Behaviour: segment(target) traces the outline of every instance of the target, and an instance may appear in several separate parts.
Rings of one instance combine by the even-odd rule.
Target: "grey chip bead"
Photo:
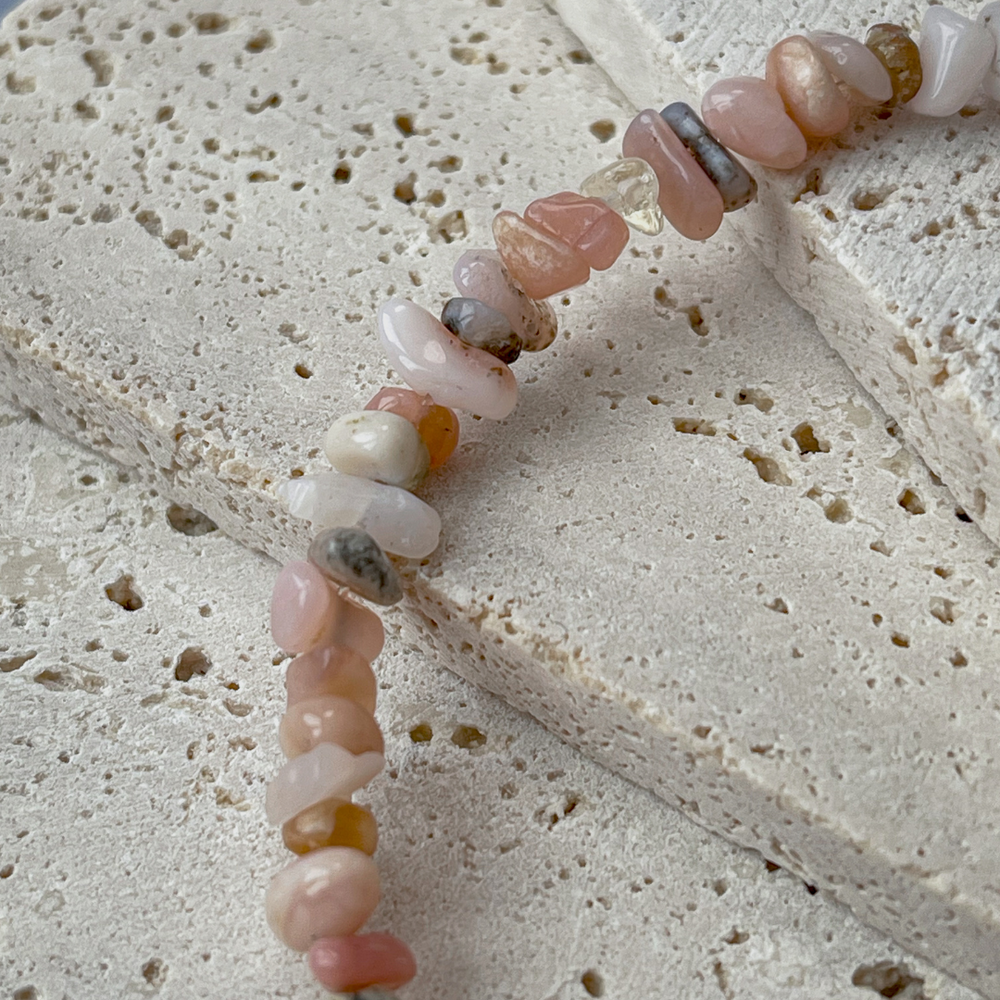
[[[449,300],[442,310],[441,323],[465,344],[485,351],[495,356],[506,364],[511,364],[519,357],[523,343],[514,332],[506,315],[475,298],[457,297]]]
[[[402,584],[398,574],[382,550],[370,535],[357,528],[340,527],[324,530],[313,539],[308,551],[308,559],[330,580],[377,604],[387,606],[397,603],[402,598]]]
[[[720,192],[726,212],[734,211],[744,207],[756,198],[757,186],[753,177],[709,131],[707,127],[690,106],[683,102],[675,102],[664,108],[660,115],[689,151]]]

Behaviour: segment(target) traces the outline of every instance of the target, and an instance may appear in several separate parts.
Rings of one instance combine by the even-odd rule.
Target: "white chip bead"
[[[440,516],[435,510],[408,491],[360,477],[334,472],[324,472],[287,481],[277,488],[277,493],[287,504],[291,514],[311,522],[318,528],[357,527],[368,533],[384,551],[408,558],[423,558],[431,554],[438,545],[441,528]]]
[[[858,93],[866,100],[876,104],[888,101],[892,96],[892,84],[888,72],[871,49],[858,40],[842,34],[823,31],[808,32],[806,36],[817,50],[823,64],[835,79],[839,80]]]
[[[415,488],[426,476],[430,463],[429,452],[415,426],[407,419],[395,413],[371,410],[346,414],[337,419],[328,430],[324,440],[324,451],[332,466],[341,473],[362,477],[409,490]]]
[[[919,46],[923,82],[917,93],[905,106],[918,114],[937,117],[949,116],[962,108],[981,85],[996,53],[996,43],[990,31],[953,11],[941,6],[930,6],[922,19]]]
[[[983,89],[989,97],[996,101],[1000,101],[1000,0],[996,0],[983,7],[979,14],[976,22],[978,26],[986,29],[994,40],[994,54],[992,62],[987,68],[982,83]]]
[[[491,354],[464,344],[441,324],[431,313],[409,300],[394,298],[384,302],[377,313],[381,342],[391,365],[412,389],[431,395],[438,404],[499,421],[509,415],[516,405],[517,387],[515,378],[509,367]]]
[[[311,750],[286,762],[266,788],[265,809],[268,822],[279,826],[308,807],[329,798],[349,800],[353,793],[371,781],[384,767],[385,760],[382,754],[371,751],[356,755],[337,745],[330,743],[320,743]]]
[[[319,938],[351,935],[361,928],[375,910],[380,897],[380,882],[376,863],[362,851],[347,847],[329,847],[313,851],[292,862],[271,881],[266,894],[266,914],[269,925],[277,937],[293,950],[304,952]]]

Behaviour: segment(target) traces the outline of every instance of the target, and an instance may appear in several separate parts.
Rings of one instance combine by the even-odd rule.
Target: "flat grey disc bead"
[[[383,606],[395,605],[402,597],[403,592],[400,577],[383,551],[371,536],[357,528],[340,527],[324,530],[313,539],[308,551],[308,558],[329,580],[352,591],[361,597]]]
[[[756,199],[757,186],[753,177],[711,133],[691,107],[683,102],[675,102],[664,108],[660,115],[689,151],[720,192],[726,212],[738,210]]]
[[[507,317],[504,313],[474,298],[457,297],[451,299],[445,304],[441,317],[441,323],[464,343],[494,355],[506,364],[510,364],[519,357],[522,347],[521,339],[515,334]]]

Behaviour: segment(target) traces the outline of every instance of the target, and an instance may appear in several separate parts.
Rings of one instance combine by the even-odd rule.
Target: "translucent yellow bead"
[[[630,227],[649,235],[658,235],[663,229],[663,215],[658,204],[659,186],[655,172],[645,160],[633,157],[618,160],[602,168],[584,180],[580,187],[580,193],[588,197],[600,199],[621,216]]]
[[[283,839],[287,848],[297,854],[303,854],[323,848],[336,846],[351,847],[370,855],[374,854],[378,840],[377,824],[370,811],[353,803],[334,799],[330,799],[311,806],[285,823],[282,828]]]

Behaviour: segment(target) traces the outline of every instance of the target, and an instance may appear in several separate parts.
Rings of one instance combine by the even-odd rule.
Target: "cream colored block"
[[[267,632],[268,594],[278,566],[223,537],[194,512],[179,510],[133,475],[45,429],[0,402],[0,447],[10,460],[0,468],[0,986],[3,998],[97,1000],[133,996],[173,1000],[328,996],[312,984],[303,957],[280,945],[265,923],[264,889],[290,857],[264,815],[265,784],[282,764],[275,724],[283,707],[282,662]],[[668,806],[562,744],[531,720],[431,663],[392,634],[377,667],[380,682],[378,716],[385,730],[390,767],[365,790],[380,825],[379,865],[384,893],[370,927],[396,932],[413,946],[421,971],[399,1000],[519,997],[717,1000],[721,993],[772,1000],[864,1000],[863,984],[961,1000],[976,997],[785,872],[695,826]],[[122,587],[104,592],[126,575],[131,602]]]
[[[568,741],[740,844],[757,848],[990,997],[999,995],[996,726],[998,553],[909,449],[902,434],[735,235],[694,247],[669,236],[636,240],[617,268],[557,301],[562,331],[549,351],[517,362],[521,405],[505,423],[465,420],[457,455],[421,491],[444,517],[443,546],[429,559],[403,567],[409,590],[400,625],[411,643],[537,717]],[[278,558],[305,552],[311,528],[286,516],[274,489],[294,471],[323,471],[322,434],[333,418],[361,406],[391,374],[378,350],[374,314],[386,297],[404,293],[434,311],[451,294],[450,269],[460,250],[487,244],[492,213],[574,185],[612,158],[630,112],[627,101],[550,12],[526,1],[495,7],[468,0],[403,5],[270,3],[266,9],[226,0],[209,14],[112,2],[79,12],[36,3],[5,23],[9,76],[0,215],[6,238],[0,324],[0,387],[58,428],[147,474],[158,491],[201,508],[230,536]],[[855,301],[830,301],[829,309],[849,313]]]
[[[730,217],[732,224],[792,298],[815,317],[819,329],[867,389],[902,428],[910,445],[951,489],[964,508],[995,542],[1000,542],[1000,361],[996,349],[1000,328],[1000,246],[998,105],[979,88],[959,115],[931,119],[905,109],[859,108],[847,130],[819,147],[800,169],[784,172],[751,166],[759,183],[759,204]],[[793,8],[776,0],[726,5],[711,9],[693,0],[663,6],[662,0],[553,0],[567,24],[635,106],[659,108],[681,98],[699,109],[704,90],[724,76],[763,76],[766,53],[781,37],[824,28],[863,39],[868,26],[878,20],[901,23],[918,39],[925,3],[899,2],[880,7],[876,17],[866,4],[806,0]],[[957,0],[948,6],[974,20],[981,5]]]

